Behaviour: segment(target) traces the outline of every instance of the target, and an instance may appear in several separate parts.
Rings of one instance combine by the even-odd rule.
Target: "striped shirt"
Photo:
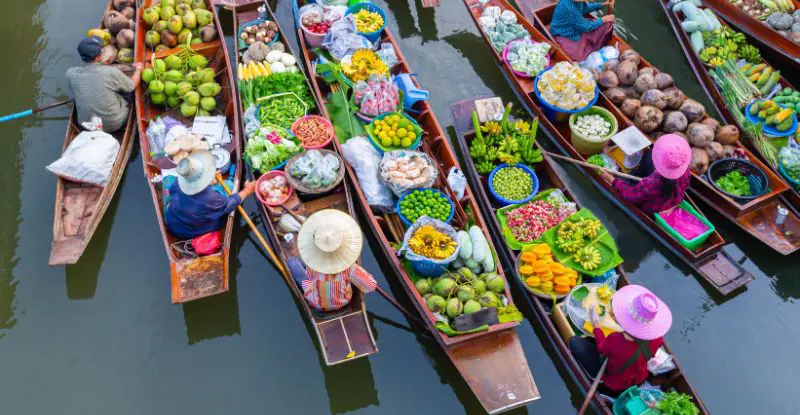
[[[301,284],[304,297],[313,308],[325,311],[332,311],[340,309],[349,303],[352,297],[351,283],[363,292],[368,293],[374,291],[377,284],[375,279],[361,266],[356,264],[343,272],[335,274],[325,274],[306,268],[306,278]]]
[[[603,5],[599,2],[594,3],[583,2],[579,2],[572,0],[559,0],[555,9],[551,23],[550,30],[552,36],[563,37],[578,43],[583,33],[590,32],[600,27],[603,23],[601,19],[586,19],[584,15],[603,8]]]

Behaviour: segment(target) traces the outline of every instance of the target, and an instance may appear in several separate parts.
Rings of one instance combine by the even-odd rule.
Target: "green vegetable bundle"
[[[538,119],[531,122],[521,120],[511,123],[508,119],[512,106],[509,102],[500,122],[489,121],[480,126],[476,112],[472,113],[475,136],[470,145],[469,152],[476,165],[478,173],[484,175],[489,174],[494,168],[496,161],[512,165],[519,163],[531,165],[542,161],[542,154],[540,149],[535,148],[535,137],[538,126]]]
[[[746,176],[745,176],[738,170],[732,170],[716,180],[716,184],[723,190],[728,193],[737,196],[751,196],[752,192],[750,184]]]

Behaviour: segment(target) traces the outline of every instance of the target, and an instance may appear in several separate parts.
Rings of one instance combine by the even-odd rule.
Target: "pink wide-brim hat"
[[[657,139],[652,151],[652,158],[655,169],[661,176],[670,179],[676,179],[682,177],[691,163],[692,153],[688,142],[680,136],[673,134],[666,134]]]
[[[672,322],[672,316],[671,311],[667,305],[645,287],[637,285],[628,285],[617,291],[612,299],[612,304],[615,320],[624,331],[635,338],[642,340],[653,340],[663,337],[670,329]]]

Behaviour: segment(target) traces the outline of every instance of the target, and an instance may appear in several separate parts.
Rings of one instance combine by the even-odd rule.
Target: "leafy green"
[[[366,131],[361,123],[353,114],[348,100],[343,92],[332,92],[326,105],[331,122],[338,140],[343,143],[349,139],[356,136],[367,136]]]
[[[316,106],[313,98],[307,84],[305,76],[299,72],[281,72],[272,74],[267,77],[260,77],[252,80],[253,86],[253,95],[256,100],[280,93],[287,93],[292,92],[298,96],[308,107],[309,111]]]
[[[292,138],[290,134],[284,130],[278,128],[267,126],[263,126],[258,132],[248,139],[245,149],[245,155],[246,159],[252,168],[263,173],[268,171],[277,166],[294,155],[302,151],[302,148],[296,138]]]
[[[693,402],[691,397],[687,394],[676,392],[670,392],[665,394],[663,399],[657,403],[657,409],[662,411],[663,415],[695,415],[699,414],[699,410]]]
[[[726,192],[736,196],[748,196],[752,195],[751,187],[747,178],[738,170],[732,170],[717,180],[715,181],[719,187]]]

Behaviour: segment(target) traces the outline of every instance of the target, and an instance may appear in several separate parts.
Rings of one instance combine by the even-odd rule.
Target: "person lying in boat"
[[[611,397],[616,397],[631,386],[639,385],[649,378],[647,364],[663,344],[663,336],[670,330],[673,315],[667,305],[646,288],[638,285],[627,285],[614,294],[610,308],[612,316],[624,332],[607,335],[598,326],[599,318],[595,309],[589,313],[593,328],[594,341],[581,336],[573,336],[569,342],[570,349],[586,371],[593,377],[598,373],[604,356],[609,360],[598,391]]]
[[[644,154],[638,166],[631,174],[645,178],[637,183],[630,183],[623,179],[614,178],[611,174],[604,172],[599,173],[604,179],[611,182],[613,187],[624,201],[636,205],[646,213],[651,215],[659,212],[668,211],[676,207],[684,200],[685,192],[689,186],[691,178],[689,167],[691,160],[691,148],[686,140],[677,135],[667,134],[660,137],[654,145],[652,151]]]
[[[131,104],[132,94],[139,84],[143,67],[141,62],[134,64],[135,72],[130,79],[118,69],[101,63],[101,51],[103,47],[103,40],[99,37],[93,36],[80,41],[77,49],[85,65],[68,69],[65,75],[70,89],[74,98],[80,123],[88,122],[93,115],[101,117],[103,132],[114,132],[124,127],[127,121]]]
[[[178,179],[167,185],[167,197],[165,201],[165,220],[168,231],[174,236],[183,240],[188,240],[224,227],[227,216],[248,197],[255,192],[255,183],[249,181],[244,183],[243,188],[239,193],[228,196],[213,188],[216,170],[212,154],[206,150],[194,152],[188,156],[180,160],[176,168]]]
[[[365,293],[373,292],[377,285],[376,281],[366,270],[356,263],[361,254],[363,243],[361,229],[352,217],[341,211],[333,209],[325,209],[312,214],[302,225],[296,237],[299,256],[291,256],[287,261],[289,270],[302,291],[305,299],[310,306],[317,310],[327,312],[338,310],[347,305],[352,297],[352,284]]]
[[[556,7],[551,21],[550,32],[568,56],[575,62],[583,61],[591,53],[607,45],[613,34],[613,25],[616,20],[614,16],[609,14],[599,19],[586,18],[586,15],[594,11],[601,10],[603,6],[608,6],[609,11],[614,7],[614,0],[602,2],[589,0],[559,0]]]

